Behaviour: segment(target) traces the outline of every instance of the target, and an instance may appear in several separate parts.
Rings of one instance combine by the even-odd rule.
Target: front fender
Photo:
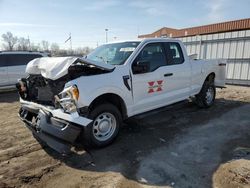
[[[89,106],[96,98],[102,95],[107,94],[114,94],[119,96],[124,102],[127,107],[127,103],[126,103],[128,100],[126,95],[122,89],[112,86],[107,86],[109,87],[99,88],[98,89],[88,92],[90,93],[84,93],[81,97],[81,94],[80,94],[79,107]],[[80,102],[81,102],[83,103],[80,104]]]
[[[94,82],[90,80],[86,81],[85,79],[78,79],[70,81],[67,85],[77,85],[79,92],[79,96],[78,100],[77,107],[80,108],[88,106],[98,97],[104,94],[115,94],[119,96],[124,102],[126,106],[132,103],[132,98],[131,91],[128,90],[122,81],[123,80],[117,80],[116,79],[115,84],[111,85],[110,80],[106,79],[98,81],[96,78],[95,82]]]

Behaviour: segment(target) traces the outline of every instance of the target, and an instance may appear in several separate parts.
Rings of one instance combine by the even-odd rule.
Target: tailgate
[[[225,87],[226,77],[226,67],[227,61],[225,60],[217,60],[216,74],[215,79],[215,86],[218,87]]]

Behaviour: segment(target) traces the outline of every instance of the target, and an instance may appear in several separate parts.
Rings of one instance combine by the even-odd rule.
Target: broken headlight
[[[77,101],[79,97],[79,93],[78,89],[76,85],[74,85],[67,88],[66,88],[60,93],[56,96],[55,97],[56,102],[60,104],[60,105],[64,110],[65,112],[69,113],[73,113],[77,111]]]

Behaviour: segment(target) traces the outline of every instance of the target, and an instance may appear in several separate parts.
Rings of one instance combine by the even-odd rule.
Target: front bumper
[[[21,106],[19,113],[21,120],[25,122],[26,126],[31,130],[35,138],[45,143],[50,147],[60,153],[64,153],[65,154],[70,152],[72,146],[75,142],[83,128],[89,125],[93,121],[87,118],[79,116],[77,112],[73,114],[69,114],[65,113],[60,109],[55,109],[41,105],[36,103],[25,101],[20,98]]]

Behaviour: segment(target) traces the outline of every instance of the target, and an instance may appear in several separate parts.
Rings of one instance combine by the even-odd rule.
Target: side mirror
[[[149,72],[150,66],[149,67],[150,63],[149,61],[136,61],[138,62],[134,63],[133,68],[133,73],[136,74],[140,74]]]

